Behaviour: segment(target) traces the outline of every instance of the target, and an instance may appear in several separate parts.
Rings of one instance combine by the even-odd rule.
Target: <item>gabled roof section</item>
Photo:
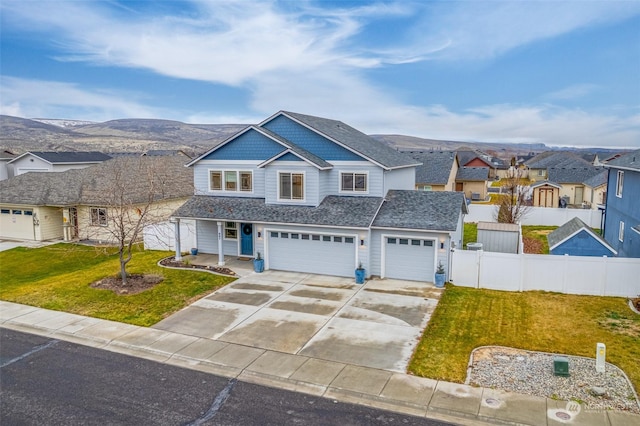
[[[608,171],[606,170],[602,170],[601,172],[597,174],[590,178],[586,179],[583,183],[588,186],[592,188],[596,188],[603,185],[606,185],[608,180]]]
[[[32,151],[23,154],[10,161],[10,163],[14,162],[27,155],[33,155],[51,164],[70,164],[93,163],[99,163],[111,159],[111,156],[97,151],[85,152],[40,152]]]
[[[196,163],[210,154],[214,152],[240,136],[245,133],[251,130],[257,130],[255,126],[249,125],[242,129],[221,142],[214,146],[210,149],[194,159],[186,164],[185,163],[185,167],[189,167]]]
[[[262,122],[258,126],[262,126],[277,117],[283,115],[317,133],[337,144],[388,170],[392,169],[416,166],[420,164],[415,161],[409,156],[397,151],[381,142],[339,121],[291,112],[285,111],[280,111]]]
[[[456,231],[458,224],[458,220],[461,213],[467,214],[468,210],[463,193],[447,191],[426,191],[390,190],[385,197],[381,207],[371,227],[382,228],[397,228],[421,230],[448,231]]]
[[[640,171],[640,150],[637,150],[621,156],[613,160],[609,161],[605,166],[608,167],[619,169],[635,171]]]
[[[462,167],[458,169],[455,181],[484,181],[488,180],[489,172],[489,167]]]
[[[531,169],[544,169],[554,167],[589,167],[593,165],[587,161],[586,161],[574,153],[562,151],[546,151],[526,161],[525,164]]]
[[[258,128],[257,130],[277,141],[287,148],[278,154],[258,165],[258,167],[263,167],[288,153],[290,153],[321,170],[327,170],[332,168],[334,166],[321,158],[302,148],[271,131],[265,128]]]
[[[597,241],[617,256],[617,251],[606,242],[602,237],[598,235],[581,220],[577,217],[574,218],[550,233],[549,233],[547,237],[549,245],[549,249],[551,250],[568,240],[583,230],[589,234]]]
[[[456,160],[456,151],[430,151],[411,154],[412,157],[423,164],[416,168],[416,183],[421,184],[430,184],[443,185],[448,183],[452,168]]]
[[[194,218],[279,224],[294,224],[345,227],[367,228],[373,219],[382,201],[382,197],[347,197],[334,195],[325,197],[318,207],[288,205],[266,204],[264,198],[224,197],[194,196],[174,212],[172,216],[182,218]]]
[[[546,180],[544,181],[538,181],[530,185],[530,188],[533,189],[538,187],[545,186],[545,185],[554,187],[560,189],[562,188],[562,185],[558,184],[558,183]]]

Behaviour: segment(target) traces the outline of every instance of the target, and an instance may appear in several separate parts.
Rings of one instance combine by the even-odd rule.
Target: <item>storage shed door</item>
[[[351,277],[354,276],[356,241],[355,237],[338,235],[270,231],[268,235],[268,265],[269,269]]]
[[[389,278],[419,281],[433,282],[434,278],[435,246],[436,242],[432,240],[405,238],[389,237],[385,237],[383,243],[385,246],[384,254],[385,270],[384,277]]]

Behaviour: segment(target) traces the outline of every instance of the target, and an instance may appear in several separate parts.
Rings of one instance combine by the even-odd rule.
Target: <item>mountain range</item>
[[[191,156],[197,156],[244,128],[247,124],[190,124],[177,121],[157,119],[121,119],[102,122],[43,118],[29,119],[4,115],[0,115],[0,150],[18,154],[30,151],[99,151],[107,153],[124,152],[144,152],[150,150],[181,150]],[[554,148],[541,143],[531,144],[522,144],[487,142],[468,142],[427,139],[401,135],[387,135],[377,134],[372,137],[402,151],[476,149],[507,160],[514,155],[543,152]],[[616,152],[615,150],[597,149],[575,149],[576,151],[595,152]]]

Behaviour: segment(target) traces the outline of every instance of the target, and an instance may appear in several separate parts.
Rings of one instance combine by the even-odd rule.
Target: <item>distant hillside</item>
[[[28,151],[89,151],[116,152],[139,152],[149,150],[183,150],[191,155],[200,154],[245,127],[247,125],[233,124],[188,124],[176,121],[148,119],[126,119],[109,121],[102,123],[84,122],[76,120],[41,119],[29,119],[0,115],[0,148],[18,154]]]

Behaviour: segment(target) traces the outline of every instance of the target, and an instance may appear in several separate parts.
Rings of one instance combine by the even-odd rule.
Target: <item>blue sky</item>
[[[367,133],[395,133],[427,138],[474,141],[540,142],[559,146],[640,147],[640,0],[616,1],[348,1],[59,1],[1,0],[1,60],[0,113],[29,118],[63,118],[102,121],[120,118],[162,118],[194,123],[257,123],[280,109],[339,119]]]

